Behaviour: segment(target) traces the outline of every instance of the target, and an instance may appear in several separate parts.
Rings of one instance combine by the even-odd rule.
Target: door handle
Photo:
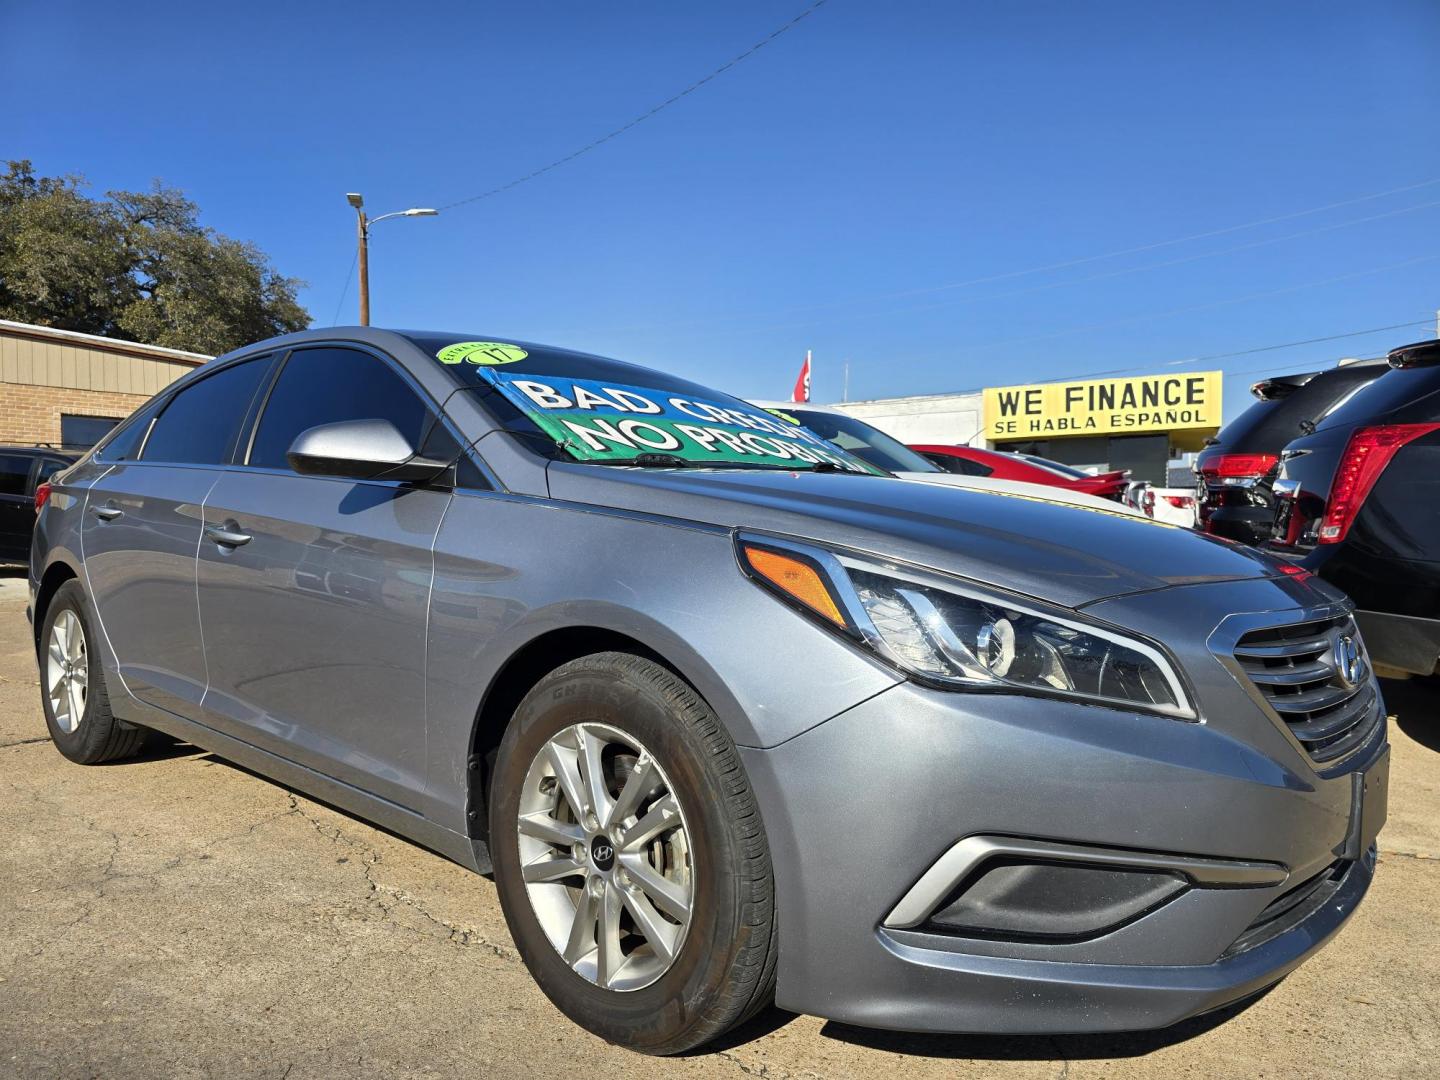
[[[103,521],[109,522],[124,516],[124,511],[119,508],[112,505],[92,506],[92,512]]]
[[[239,547],[251,541],[251,535],[237,531],[233,522],[228,522],[223,526],[208,526],[205,530],[206,535],[217,544],[226,547]]]

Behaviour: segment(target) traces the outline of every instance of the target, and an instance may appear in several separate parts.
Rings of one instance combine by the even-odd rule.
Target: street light
[[[439,210],[431,208],[413,208],[381,215],[372,219],[367,218],[363,208],[363,196],[359,193],[347,193],[347,202],[357,211],[359,283],[359,324],[369,326],[368,239],[369,228],[374,224],[390,218],[405,217],[436,216]]]

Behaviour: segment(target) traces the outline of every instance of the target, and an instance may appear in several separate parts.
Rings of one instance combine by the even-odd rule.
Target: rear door
[[[392,482],[298,475],[284,456],[297,435],[310,427],[346,420],[386,418],[418,447],[427,433],[443,432],[428,402],[388,358],[352,347],[322,346],[292,351],[264,405],[244,464],[227,471],[206,500],[198,572],[199,599],[210,678],[204,722],[294,761],[408,807],[417,808],[425,787],[424,667],[433,542],[451,496],[449,491]],[[436,456],[453,456],[454,441],[438,434],[425,449]]]
[[[88,489],[82,528],[82,549],[89,592],[127,688],[141,700],[191,718],[196,717],[207,680],[195,588],[196,553],[200,540],[202,504],[229,457],[246,413],[270,370],[269,356],[228,364],[186,385],[140,417],[95,459],[111,467]]]

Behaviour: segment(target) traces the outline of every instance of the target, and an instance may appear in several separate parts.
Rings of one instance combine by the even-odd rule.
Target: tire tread
[[[78,581],[71,579],[57,590],[48,606],[37,646],[42,688],[42,704],[53,741],[64,756],[79,764],[99,764],[136,755],[143,746],[149,733],[146,729],[129,724],[115,717],[111,708],[98,651],[99,641],[94,632],[94,624],[87,598]],[[51,722],[49,705],[44,692],[45,646],[51,623],[65,609],[76,611],[84,630],[89,658],[89,685],[85,715],[80,727],[76,732],[59,734]]]
[[[634,1047],[652,1054],[678,1054],[702,1045],[753,1017],[773,1000],[778,956],[774,885],[770,850],[759,808],[732,738],[704,700],[684,679],[668,668],[645,657],[625,652],[599,652],[574,659],[556,668],[541,682],[576,675],[616,676],[642,692],[659,696],[675,718],[689,727],[709,756],[709,769],[724,794],[726,820],[731,823],[742,859],[736,869],[738,880],[739,923],[742,937],[731,959],[728,972],[711,1001],[685,1027],[664,1040]]]

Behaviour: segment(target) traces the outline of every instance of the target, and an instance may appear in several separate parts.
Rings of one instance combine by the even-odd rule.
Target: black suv
[[[1275,513],[1272,490],[1282,448],[1292,439],[1312,429],[1317,418],[1359,386],[1373,380],[1388,369],[1383,360],[1354,362],[1328,369],[1278,377],[1258,382],[1250,388],[1257,401],[1221,430],[1196,458],[1198,527],[1216,535],[1249,544],[1260,544],[1271,539]]]
[[[28,562],[32,530],[36,514],[35,492],[38,486],[56,472],[69,466],[78,458],[77,454],[47,446],[0,446],[0,563]]]
[[[1300,557],[1301,565],[1348,593],[1355,602],[1364,640],[1377,663],[1399,671],[1425,675],[1435,673],[1440,655],[1440,339],[1392,350],[1384,374],[1346,397],[1316,422],[1312,431],[1286,445],[1274,486],[1277,506],[1272,547],[1277,553]]]

